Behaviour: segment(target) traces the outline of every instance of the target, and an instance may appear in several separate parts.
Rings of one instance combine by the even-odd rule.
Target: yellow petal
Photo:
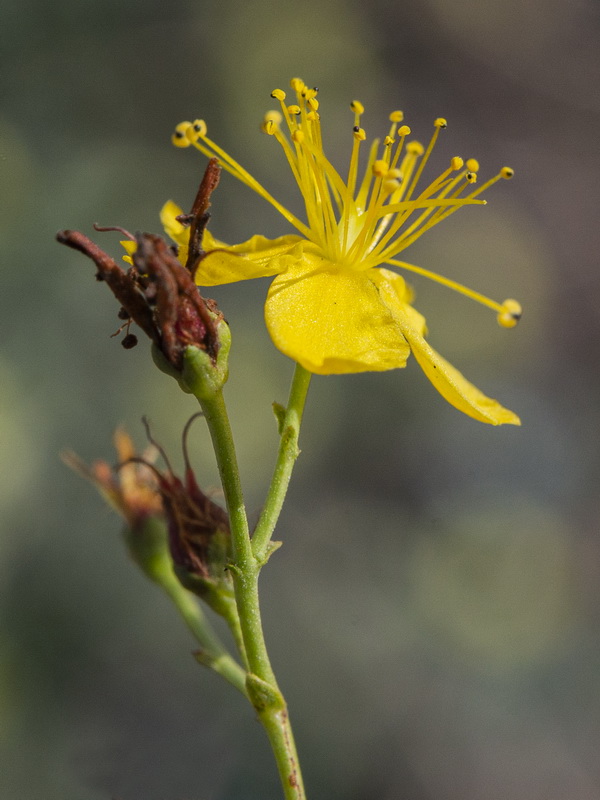
[[[270,288],[265,308],[266,324],[275,345],[285,354],[313,373],[322,374],[356,373],[366,371],[381,371],[405,366],[410,351],[408,345],[392,315],[380,300],[377,289],[368,278],[369,272],[341,270],[331,263],[325,270],[327,263],[314,254],[306,253],[302,264],[275,279]]]
[[[399,276],[389,271],[381,269],[378,283],[382,300],[388,306],[407,340],[415,357],[423,370],[435,387],[446,400],[462,412],[480,421],[495,425],[506,424],[520,425],[520,419],[511,411],[503,407],[494,399],[488,397],[463,377],[461,373],[434,350],[422,336],[421,315],[402,301],[402,286],[396,282]]]
[[[272,276],[283,272],[297,264],[303,257],[304,240],[294,235],[288,235],[271,240],[257,234],[247,241],[237,245],[227,246],[214,239],[209,232],[205,231],[202,248],[210,252],[201,262],[196,274],[196,282],[202,286],[211,286],[260,277]]]
[[[127,254],[121,257],[127,263],[131,265],[133,264],[132,256],[135,252],[137,248],[137,243],[134,241],[129,239],[120,241],[120,243],[124,248]]]
[[[176,218],[184,213],[182,209],[175,203],[169,200],[165,203],[160,212],[160,216],[161,222],[165,231],[178,246],[187,248],[189,241],[189,228],[181,224]]]

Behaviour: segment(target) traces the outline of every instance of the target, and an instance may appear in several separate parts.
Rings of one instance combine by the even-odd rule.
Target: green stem
[[[213,392],[200,392],[196,395],[206,418],[214,448],[228,510],[232,537],[233,559],[231,567],[234,582],[236,602],[248,668],[246,688],[251,701],[268,735],[278,768],[285,800],[306,800],[293,735],[285,702],[277,684],[269,659],[262,627],[258,590],[258,578],[262,563],[256,557],[252,548],[240,481],[234,444],[222,392],[219,388]]]
[[[196,656],[200,662],[212,669],[223,677],[244,695],[248,696],[246,688],[246,672],[230,655],[212,628],[209,622],[194,596],[182,586],[173,573],[168,580],[166,575],[162,577],[160,584],[173,602],[191,632],[203,649]]]
[[[299,454],[298,444],[299,432],[305,403],[312,374],[297,363],[291,387],[287,408],[278,414],[280,429],[280,443],[277,461],[265,504],[252,538],[252,549],[258,561],[262,564],[268,556],[270,542],[285,499],[295,461]]]

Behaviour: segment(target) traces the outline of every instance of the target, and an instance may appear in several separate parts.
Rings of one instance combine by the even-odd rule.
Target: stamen
[[[507,314],[511,315],[516,313],[517,306],[520,314],[520,306],[516,301],[512,300],[506,301],[502,304],[498,303],[482,294],[472,290],[461,284],[429,270],[405,262],[389,259],[385,262],[428,278],[436,282],[454,290],[498,312],[498,321],[507,328],[511,325],[506,325],[504,321],[499,321]],[[507,303],[512,303],[516,304],[514,312],[511,306],[507,309]],[[515,325],[519,318],[518,315],[512,325]]]
[[[521,318],[522,314],[522,308],[518,301],[511,299],[506,299],[502,305],[502,309],[497,318],[499,324],[504,327],[511,328],[517,325]]]
[[[303,80],[299,78],[292,78],[290,81],[290,87],[294,90],[299,94],[300,94],[306,86]]]
[[[171,139],[172,144],[178,147],[182,148],[190,146],[191,142],[187,136],[187,129],[191,126],[191,122],[182,122],[177,125]]]
[[[361,101],[354,100],[349,104],[354,116],[351,153],[345,182],[326,156],[322,144],[317,87],[310,88],[298,77],[290,81],[296,102],[286,102],[286,92],[277,88],[270,94],[281,106],[281,111],[267,111],[260,129],[276,139],[282,148],[305,204],[307,225],[283,206],[237,162],[208,137],[205,121],[182,122],[176,128],[171,141],[178,147],[193,146],[209,158],[218,158],[223,168],[270,203],[305,237],[320,249],[325,259],[349,269],[365,270],[387,264],[414,272],[455,290],[495,310],[500,326],[513,327],[522,315],[518,301],[510,299],[501,304],[456,282],[427,270],[393,258],[425,232],[465,205],[484,204],[479,196],[499,180],[512,178],[515,172],[508,166],[475,190],[480,165],[475,158],[452,157],[448,167],[424,189],[417,188],[440,132],[448,124],[444,118],[435,119],[433,135],[426,147],[416,141],[405,142],[412,129],[403,123],[404,113],[398,109],[389,115],[390,127],[380,149],[380,139],[372,140],[362,180],[358,181],[360,146],[367,134],[360,123],[365,110]]]
[[[412,194],[435,145],[440,130],[447,127],[447,121],[443,118],[439,118],[434,121],[434,132],[417,170],[404,199],[410,199]]]

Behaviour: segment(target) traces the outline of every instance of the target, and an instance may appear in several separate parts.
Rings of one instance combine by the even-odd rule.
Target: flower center
[[[368,137],[360,122],[365,108],[356,100],[349,105],[354,114],[352,150],[346,178],[342,177],[326,156],[323,148],[317,88],[310,88],[299,78],[291,80],[296,102],[288,104],[285,91],[277,89],[270,94],[280,104],[280,110],[266,112],[261,129],[276,139],[281,147],[303,198],[307,222],[302,221],[280,203],[240,165],[207,136],[206,124],[201,120],[179,123],[172,140],[177,147],[192,145],[209,157],[217,157],[224,168],[270,203],[307,239],[314,244],[325,259],[345,269],[362,271],[384,264],[398,266],[440,282],[496,310],[501,325],[512,327],[520,317],[520,306],[514,301],[499,303],[435,273],[395,259],[397,255],[424,233],[465,205],[486,203],[478,197],[499,179],[512,178],[513,170],[506,167],[475,190],[479,165],[475,159],[452,158],[449,167],[425,187],[421,178],[441,130],[447,127],[446,119],[435,119],[433,134],[427,146],[407,138],[412,131],[403,123],[403,112],[395,111],[389,115],[390,127],[384,138],[372,140],[363,174],[359,177],[359,150]]]

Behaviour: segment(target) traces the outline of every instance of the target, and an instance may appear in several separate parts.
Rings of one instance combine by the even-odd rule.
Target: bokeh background
[[[488,310],[429,282],[413,279],[419,309],[428,316],[431,342],[476,384],[522,415],[523,427],[493,429],[459,414],[437,395],[416,365],[387,374],[318,378],[313,382],[301,440],[303,452],[277,534],[285,543],[262,576],[265,621],[274,663],[291,706],[310,796],[338,800],[588,800],[600,797],[600,556],[598,483],[600,478],[599,53],[600,20],[594,0],[370,0],[242,1],[3,0],[0,16],[0,230],[2,253],[0,388],[0,762],[0,795],[7,800],[261,800],[280,796],[265,737],[240,697],[192,659],[193,642],[163,596],[138,573],[125,554],[117,521],[91,489],[58,460],[61,449],[71,447],[85,459],[112,458],[111,431],[123,422],[143,445],[142,413],[150,415],[155,434],[177,461],[181,428],[195,409],[174,383],[151,367],[146,343],[126,353],[110,335],[117,326],[115,305],[84,258],[53,243],[55,231],[66,226],[92,234],[92,222],[158,231],[158,210],[167,197],[189,206],[205,164],[197,154],[170,146],[170,130],[182,119],[204,116],[214,137],[287,203],[298,204],[276,143],[257,130],[271,92],[296,74],[319,86],[326,136],[340,166],[349,153],[350,99],[362,99],[369,136],[385,130],[388,111],[402,107],[414,132],[426,139],[437,115],[450,120],[436,152],[439,166],[455,153],[479,158],[484,176],[509,163],[517,178],[494,188],[486,208],[468,208],[414,245],[409,258],[498,298],[517,296],[526,310],[519,328],[501,330]],[[255,519],[271,472],[277,438],[269,403],[285,399],[292,365],[273,348],[263,328],[262,308],[267,282],[214,290],[235,335],[229,398],[249,507]],[[215,197],[213,231],[227,241],[288,232],[281,218],[226,176]],[[192,440],[197,474],[206,487],[218,482],[205,431],[197,423]],[[120,253],[116,235],[96,234],[109,251]]]

